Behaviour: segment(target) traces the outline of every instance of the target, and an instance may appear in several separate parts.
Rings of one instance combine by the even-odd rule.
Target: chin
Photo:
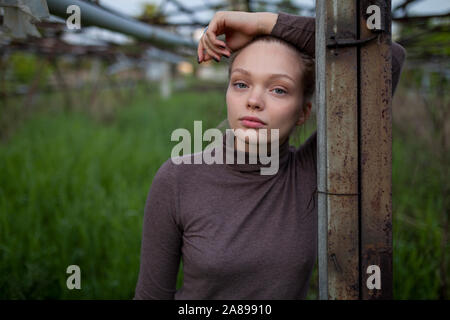
[[[243,141],[247,144],[266,144],[270,143],[270,136],[269,129],[267,128],[260,128],[262,129],[252,128],[242,127],[234,130],[236,136],[239,140]]]

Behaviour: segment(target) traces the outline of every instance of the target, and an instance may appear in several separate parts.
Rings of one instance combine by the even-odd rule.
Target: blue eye
[[[275,88],[274,90],[277,94],[282,95],[287,93],[286,91],[280,88]]]
[[[238,83],[233,84],[233,86],[238,87],[236,88],[242,89],[246,87],[247,86],[243,83],[238,82]],[[243,86],[240,86],[241,85]]]

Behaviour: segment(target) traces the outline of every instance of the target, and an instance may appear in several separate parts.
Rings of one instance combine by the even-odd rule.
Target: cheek
[[[293,104],[286,105],[285,108],[279,108],[276,112],[272,112],[271,118],[274,120],[272,124],[276,124],[280,129],[284,129],[289,128],[293,126],[297,120],[299,116],[299,108],[295,103],[291,103]]]
[[[230,93],[230,89],[228,89],[226,95],[227,116],[227,119],[229,124],[231,128],[234,128],[235,126],[234,121],[233,121],[235,117],[234,113],[236,108],[235,109],[236,104],[234,101],[232,94]]]
[[[226,100],[227,108],[229,111],[230,107],[230,102],[231,104],[230,99],[230,89],[228,88],[226,92]]]
[[[239,102],[235,95],[234,95],[230,89],[230,88],[227,89],[226,98],[227,110],[228,114],[232,114],[235,112],[239,105]]]

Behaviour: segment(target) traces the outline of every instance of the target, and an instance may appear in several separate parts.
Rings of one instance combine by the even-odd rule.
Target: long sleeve
[[[310,56],[315,57],[315,18],[299,16],[280,12],[279,11],[277,21],[270,35],[278,37],[292,44]],[[297,151],[298,157],[302,161],[306,161],[310,168],[316,169],[317,157],[317,131],[314,131],[308,139],[301,145]],[[392,41],[392,95],[394,95],[400,76],[406,54],[405,48],[398,44]]]
[[[279,12],[277,21],[271,33],[271,35],[278,37],[294,45],[306,53],[315,58],[315,19],[311,17],[305,17]],[[405,49],[400,45],[392,41],[392,94],[393,96],[398,83],[406,54]]]
[[[174,299],[174,295],[176,291],[176,283],[181,254],[182,233],[182,229],[176,215],[177,209],[177,193],[174,175],[174,165],[168,160],[163,164],[154,177],[145,205],[142,237],[140,269],[134,300],[147,299],[169,300]]]

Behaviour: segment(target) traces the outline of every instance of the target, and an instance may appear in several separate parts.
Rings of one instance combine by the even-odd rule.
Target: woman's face
[[[295,125],[300,125],[306,120],[309,113],[305,117],[302,111],[302,105],[303,100],[301,79],[302,65],[299,58],[293,50],[280,43],[257,41],[243,49],[235,59],[230,74],[230,80],[227,90],[226,99],[229,123],[232,129],[242,129],[246,135],[236,134],[237,138],[252,143],[257,143],[245,136],[254,134],[261,129],[267,129],[269,143],[271,129],[279,129],[279,143],[282,144],[288,137]],[[260,122],[244,118],[246,117],[256,117]]]

